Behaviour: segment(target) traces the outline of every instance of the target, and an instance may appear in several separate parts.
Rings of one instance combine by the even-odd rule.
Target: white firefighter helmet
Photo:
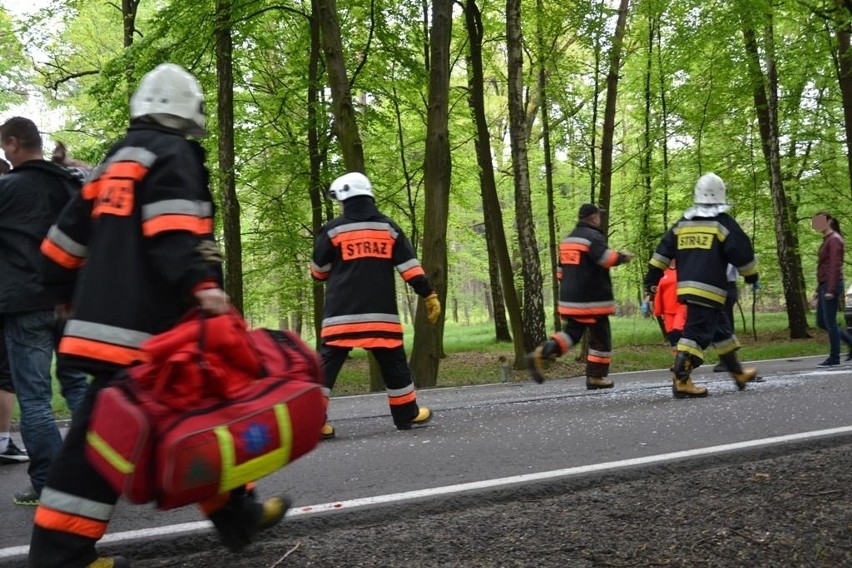
[[[196,78],[182,67],[171,63],[164,63],[159,65],[145,75],[130,100],[130,119],[146,116],[160,124],[178,130],[186,135],[206,136],[203,92]]]
[[[694,203],[698,204],[717,205],[726,203],[726,188],[722,179],[714,173],[708,173],[701,176],[696,183],[694,190]]]
[[[373,197],[373,192],[371,182],[364,174],[357,172],[351,172],[339,177],[332,182],[328,191],[328,197],[341,202],[353,197],[360,196],[368,196]]]
[[[730,209],[730,204],[727,203],[726,191],[726,187],[722,179],[714,173],[708,173],[701,176],[696,183],[694,189],[694,206],[685,212],[684,216],[688,219],[695,217],[714,217]]]

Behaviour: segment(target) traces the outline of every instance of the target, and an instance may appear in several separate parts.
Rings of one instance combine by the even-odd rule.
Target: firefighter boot
[[[604,377],[588,376],[586,378],[586,386],[587,390],[591,390],[612,388],[614,384],[612,381]]]
[[[547,340],[536,348],[533,352],[527,354],[525,358],[531,377],[536,383],[541,384],[545,381],[544,373],[545,365],[545,361],[551,361],[556,359],[559,354],[559,347],[555,340]]]
[[[271,497],[262,503],[258,502],[253,490],[238,489],[233,491],[225,505],[208,516],[216,529],[223,544],[232,552],[238,552],[251,543],[255,535],[260,531],[273,526],[282,520],[291,503],[289,499],[283,496]]]
[[[130,561],[123,557],[119,556],[113,557],[103,557],[99,558],[87,566],[86,568],[130,568],[131,564]]]
[[[738,389],[743,391],[746,387],[748,382],[755,380],[757,376],[757,370],[754,368],[743,368],[737,356],[736,351],[734,351],[720,356],[720,359],[727,369],[734,380]]]
[[[432,411],[428,407],[422,406],[418,409],[418,413],[411,421],[396,423],[397,430],[410,430],[414,426],[424,424],[432,419]]]
[[[320,432],[320,440],[326,440],[335,438],[335,428],[327,422],[327,417],[328,407],[330,403],[330,395],[331,389],[327,387],[322,388],[323,400],[323,406],[325,414],[325,421]]]
[[[322,440],[326,440],[335,438],[336,434],[334,427],[328,423],[325,423],[322,427],[320,433],[320,437]]]
[[[686,352],[679,351],[676,356],[673,368],[673,385],[672,389],[674,398],[695,398],[708,396],[706,387],[694,385],[691,379],[690,374],[693,367],[692,357]]]

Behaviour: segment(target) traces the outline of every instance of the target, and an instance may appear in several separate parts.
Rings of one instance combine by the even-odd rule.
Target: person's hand
[[[831,292],[826,292],[824,295],[824,299],[827,300],[831,300],[834,298],[834,294],[830,293]]]
[[[227,294],[221,288],[215,287],[195,291],[194,295],[199,305],[200,309],[209,314],[214,315],[221,315],[230,311],[231,307]]]
[[[633,260],[635,258],[635,254],[631,252],[627,251],[622,251],[621,254],[623,254],[625,258],[625,262],[629,262]]]
[[[753,282],[751,286],[753,292],[757,292],[761,287],[760,282],[761,281],[757,280]]]
[[[425,300],[427,319],[430,324],[435,324],[437,321],[441,313],[441,304],[436,292],[425,298]]]

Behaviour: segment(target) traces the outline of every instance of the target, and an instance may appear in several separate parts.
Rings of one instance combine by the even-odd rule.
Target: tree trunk
[[[836,5],[841,17],[836,25],[836,37],[838,53],[838,80],[842,97],[844,117],[844,129],[846,138],[847,156],[847,167],[850,183],[850,193],[852,193],[852,51],[850,47],[850,37],[852,37],[852,13],[848,5],[848,0],[836,0]]]
[[[601,39],[603,35],[601,31],[596,31],[595,34],[593,59],[594,57],[592,109],[590,134],[589,157],[589,173],[590,181],[589,202],[595,203],[596,198],[598,179],[597,158],[598,160],[597,134],[599,110],[599,99],[601,90],[600,83],[600,77],[602,53]],[[602,23],[599,30],[603,29]]]
[[[663,197],[663,210],[662,214],[663,226],[669,228],[669,166],[668,143],[668,107],[666,95],[666,85],[665,83],[666,71],[663,64],[663,43],[662,34],[657,34],[657,40],[658,48],[657,52],[658,64],[658,73],[660,84],[660,105],[663,141],[662,145],[663,176],[662,174]]]
[[[425,158],[424,166],[425,210],[421,263],[442,304],[446,306],[448,261],[446,239],[452,162],[450,154],[448,125],[449,112],[450,45],[452,26],[452,0],[434,0],[432,6],[432,20],[430,48],[431,59]],[[412,374],[417,386],[436,386],[441,353],[444,317],[433,325],[426,320],[425,302],[420,301],[416,312],[414,342],[411,357]]]
[[[319,83],[320,55],[320,30],[318,0],[312,0],[312,12],[310,20],[311,51],[309,60],[308,77],[309,83],[307,97],[307,114],[308,118],[307,133],[310,170],[309,176],[310,182],[308,191],[311,204],[311,229],[313,237],[318,235],[325,221],[323,213],[323,191],[321,178],[322,158],[319,145],[319,92],[322,87]],[[312,279],[312,309],[315,341],[315,345],[318,350],[321,343],[321,332],[324,309],[324,283]]]
[[[512,338],[506,313],[506,306],[500,276],[500,269],[497,246],[494,240],[493,231],[487,228],[495,222],[491,217],[490,207],[486,208],[484,204],[486,199],[482,171],[479,176],[481,192],[481,197],[483,201],[483,214],[485,230],[485,237],[488,260],[489,289],[486,293],[486,305],[489,315],[489,321],[493,321],[494,325],[496,342],[511,342]],[[476,154],[479,156],[480,151],[478,138],[474,142]]]
[[[651,227],[651,200],[653,192],[652,179],[653,148],[652,121],[652,79],[654,40],[657,24],[656,14],[649,14],[647,19],[648,23],[648,48],[644,81],[644,148],[641,156],[640,167],[644,193],[640,208],[639,247],[638,254],[641,259],[651,258],[654,248],[654,240]]]
[[[122,16],[123,46],[126,50],[133,46],[136,29],[135,24],[140,0],[122,0]],[[131,86],[135,84],[133,69],[133,63],[128,63],[125,72],[127,91],[127,100],[129,101],[132,95],[132,90]]]
[[[802,269],[798,243],[793,231],[781,171],[777,116],[777,86],[772,39],[771,14],[767,29],[766,65],[768,76],[763,73],[754,29],[748,19],[748,14],[743,14],[742,29],[747,57],[749,75],[752,82],[754,101],[762,143],[762,148],[769,176],[774,215],[776,241],[791,338],[808,338],[804,296],[800,287]]]
[[[536,32],[539,63],[538,82],[541,115],[547,207],[548,247],[550,266],[550,279],[553,305],[552,310],[554,331],[560,331],[562,326],[561,318],[558,309],[560,285],[556,276],[558,261],[558,243],[556,231],[556,216],[554,198],[552,154],[550,135],[550,104],[547,91],[548,63],[548,50],[545,43],[543,24],[546,17],[542,0],[536,0]]]
[[[325,59],[334,112],[334,129],[339,142],[345,168],[347,172],[360,172],[365,173],[363,147],[358,128],[342,47],[339,22],[335,0],[318,0],[315,6],[318,10],[321,32],[321,43]],[[374,393],[385,389],[379,367],[371,353],[368,358],[370,374],[370,389]]]
[[[122,0],[122,12],[123,20],[122,24],[123,32],[123,44],[124,48],[128,48],[132,46],[134,42],[134,35],[136,30],[135,25],[136,17],[140,0]]]
[[[231,25],[231,0],[217,0],[216,15],[217,107],[218,155],[220,178],[220,194],[224,237],[225,275],[224,289],[237,311],[243,313],[243,289],[242,246],[240,216],[240,205],[236,193],[234,143],[233,73]]]
[[[610,205],[612,181],[613,145],[619,77],[622,45],[626,29],[629,0],[620,0],[618,14],[609,61],[609,70],[606,81],[607,87],[601,145],[601,167],[599,205],[603,208],[608,210]],[[601,220],[601,227],[605,235],[608,233],[609,215],[605,213]]]
[[[475,0],[466,0],[465,15],[470,47],[469,103],[476,127],[475,147],[478,163],[486,233],[493,246],[502,294],[512,332],[510,336],[507,332],[507,340],[513,341],[515,354],[514,367],[523,368],[525,354],[522,312],[514,282],[512,264],[505,232],[501,207],[496,185],[488,125],[485,112],[484,91],[484,76],[482,60],[482,27],[481,14]],[[492,284],[492,295],[494,302],[495,319],[504,306],[497,303],[497,289]]]
[[[530,182],[529,178],[527,148],[526,118],[523,94],[523,54],[521,20],[521,0],[507,0],[506,17],[508,61],[508,99],[512,164],[514,179],[516,213],[519,245],[522,262],[523,288],[524,347],[527,351],[531,351],[545,339],[545,322],[542,292],[543,283],[541,273],[539,252],[535,232],[535,222],[532,211]]]
[[[360,172],[365,173],[362,141],[358,129],[342,48],[336,0],[320,0],[316,3],[321,27],[322,48],[324,53],[332,98],[335,122],[335,132],[339,140],[344,164],[348,172]]]

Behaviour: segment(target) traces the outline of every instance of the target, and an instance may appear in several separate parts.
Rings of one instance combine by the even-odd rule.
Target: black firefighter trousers
[[[419,409],[416,399],[416,395],[404,347],[400,346],[392,348],[368,348],[378,363],[387,392],[391,416],[395,424],[402,425],[409,423],[418,415]],[[330,391],[334,388],[338,375],[352,348],[323,344],[320,348],[320,355],[322,360],[325,379],[325,386]]]

